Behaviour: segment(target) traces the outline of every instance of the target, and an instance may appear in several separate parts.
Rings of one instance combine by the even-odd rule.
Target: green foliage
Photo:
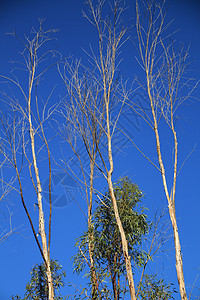
[[[157,279],[157,276],[155,275],[145,275],[144,278],[144,280],[141,287],[140,295],[140,299],[151,300],[163,300],[174,299],[172,296],[172,294],[178,292],[174,289],[172,289],[172,284],[166,284],[163,279]]]
[[[19,296],[14,296],[13,295],[12,300],[22,299],[20,300],[43,300],[47,299],[48,300],[48,286],[47,282],[46,269],[44,263],[42,264],[36,264],[36,265],[31,271],[31,279],[26,286],[26,291],[23,299]],[[64,300],[64,299],[60,294],[59,289],[64,286],[64,284],[63,277],[67,277],[61,266],[58,262],[57,260],[51,260],[51,268],[53,280],[54,289],[55,293],[55,300]]]
[[[100,282],[102,286],[101,290],[104,295],[109,292],[106,284],[106,278],[109,278],[113,287],[113,291],[119,295],[121,293],[126,293],[126,284],[122,286],[121,282],[122,278],[125,279],[126,271],[121,241],[120,233],[116,221],[112,203],[110,199],[110,195],[108,191],[99,203],[94,213],[92,227],[79,238],[76,244],[79,250],[74,258],[74,269],[78,274],[84,270],[87,264],[86,259],[89,260],[88,247],[88,242],[91,235],[93,238],[93,257],[95,264],[95,268],[98,278],[98,282]],[[128,243],[129,249],[129,253],[132,259],[133,266],[140,266],[144,264],[145,258],[146,255],[141,246],[144,235],[148,233],[149,227],[146,216],[143,209],[138,206],[142,199],[142,193],[136,184],[133,184],[126,176],[117,182],[114,186],[114,191],[117,202],[119,213]],[[92,273],[88,272],[87,276],[90,277]]]
[[[144,210],[137,211],[138,204],[141,202],[142,194],[137,185],[133,183],[126,177],[119,180],[114,187],[114,191],[117,202],[119,213],[128,243],[129,249],[129,253],[137,266],[143,263],[144,254],[140,247],[138,247],[142,242],[142,238],[148,231],[148,224],[146,215],[144,214]],[[101,201],[94,214],[94,221],[96,241],[99,256],[98,259],[103,263],[111,262],[113,268],[117,268],[120,272],[125,273],[125,263],[122,248],[120,234],[116,221],[112,203],[111,203],[109,191],[103,198],[103,204]],[[120,266],[116,266],[115,260],[120,263]]]

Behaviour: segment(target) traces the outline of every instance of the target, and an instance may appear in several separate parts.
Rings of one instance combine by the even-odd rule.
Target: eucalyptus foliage
[[[77,241],[78,252],[74,258],[74,269],[78,274],[84,270],[89,259],[88,248],[88,241],[90,237],[93,237],[93,257],[95,264],[96,273],[101,287],[102,294],[108,293],[108,287],[106,278],[109,278],[112,284],[112,290],[114,295],[126,292],[126,272],[125,263],[119,230],[117,225],[109,191],[107,191],[103,197],[98,203],[93,215],[93,220],[91,228],[82,235]],[[128,242],[129,254],[131,257],[133,267],[138,267],[144,265],[146,254],[142,247],[142,243],[144,236],[148,233],[149,227],[146,214],[139,204],[141,203],[143,195],[141,191],[136,184],[132,183],[130,179],[125,176],[114,185],[114,191],[117,202],[119,213],[125,233]],[[86,274],[90,277],[91,275],[90,271]]]
[[[19,296],[14,296],[13,295],[12,300],[18,300],[16,299],[23,300],[48,300],[48,286],[47,282],[46,269],[44,263],[42,264],[36,264],[31,271],[31,280],[27,283],[24,298],[22,298]],[[62,270],[62,266],[59,264],[57,260],[51,260],[51,267],[53,282],[53,284],[55,292],[55,300],[62,300],[66,299],[62,297],[59,291],[60,288],[64,286],[64,277],[66,277],[66,273]]]
[[[175,298],[171,295],[174,293],[178,293],[177,292],[174,288],[171,287],[174,285],[170,284],[166,284],[163,279],[159,279],[158,280],[157,275],[145,275],[144,278],[141,288],[140,295],[140,299],[143,300],[147,300],[145,299],[152,300],[164,300],[173,299]]]

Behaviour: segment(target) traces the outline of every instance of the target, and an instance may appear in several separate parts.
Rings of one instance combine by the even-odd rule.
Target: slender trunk
[[[114,299],[117,300],[118,298],[118,292],[116,280],[117,279],[117,275],[115,271],[114,270],[113,281],[113,285],[114,295]],[[114,269],[117,269],[115,268],[116,264],[116,255],[115,253],[114,260]]]
[[[120,276],[118,273],[118,278],[117,291],[117,300],[121,299],[120,298]]]
[[[42,190],[41,181],[39,176],[39,172],[37,164],[37,160],[35,150],[35,145],[34,132],[32,124],[31,111],[31,94],[32,90],[35,71],[34,62],[33,65],[31,77],[29,85],[29,89],[28,108],[29,126],[31,145],[33,161],[33,165],[36,178],[37,186],[37,196],[39,215],[39,230],[42,242],[42,248],[45,260],[47,278],[48,282],[48,294],[49,300],[54,300],[54,293],[53,282],[50,265],[50,255],[48,252],[47,245],[47,241],[44,222],[45,222],[42,204]]]
[[[187,299],[184,276],[183,271],[183,263],[179,236],[177,223],[175,209],[175,191],[176,187],[177,169],[177,153],[178,155],[177,146],[177,142],[176,133],[173,126],[173,122],[172,125],[172,130],[174,138],[175,154],[174,171],[174,175],[172,193],[171,198],[168,191],[168,190],[164,166],[161,153],[160,138],[159,140],[158,126],[152,98],[149,84],[149,80],[147,83],[148,87],[148,92],[150,100],[152,113],[154,122],[154,129],[156,140],[158,160],[162,176],[163,185],[166,196],[168,203],[169,213],[173,229],[175,249],[176,266],[177,280],[178,278],[179,287],[181,298],[183,300],[187,300]],[[148,77],[148,72],[147,74],[147,79]]]
[[[174,175],[172,193],[171,198],[171,202],[172,204],[173,205],[169,206],[169,212],[173,228],[174,234],[174,239],[176,255],[176,269],[180,292],[182,300],[187,300],[187,299],[184,276],[183,269],[183,262],[182,258],[181,247],[179,237],[175,207],[175,195],[176,189],[177,171],[178,151],[178,143],[176,133],[174,126],[174,117],[172,108],[173,106],[171,103],[171,128],[173,133],[174,141]]]
[[[165,171],[162,159],[160,145],[159,136],[157,127],[156,123],[155,130],[156,139],[157,147],[157,151],[159,163],[162,175],[163,184],[165,192],[168,202],[169,213],[173,229],[174,239],[175,248],[176,268],[177,276],[181,298],[183,300],[187,300],[187,299],[184,276],[183,271],[183,263],[181,249],[180,241],[179,236],[177,223],[175,209],[175,198],[174,200],[175,194],[175,184],[173,187],[173,194],[172,192],[173,197],[171,200],[171,198],[168,191],[165,173]],[[174,177],[174,182],[176,179],[176,174]],[[177,146],[176,144],[175,149]]]
[[[108,261],[109,271],[111,279],[113,291],[114,299],[115,300],[117,299],[117,295],[116,284],[116,272],[113,270],[111,261],[110,254],[108,257]]]
[[[116,273],[114,273],[112,280],[113,289],[114,295],[114,300],[117,300],[118,298],[117,288],[116,281]]]
[[[94,162],[95,161],[91,160],[90,165],[90,188],[89,197],[88,216],[88,224],[89,236],[88,245],[90,261],[91,280],[92,286],[92,299],[98,299],[98,293],[99,295],[99,299],[101,299],[101,295],[100,295],[98,283],[95,270],[93,255],[94,251],[94,234],[92,226],[92,204],[93,192],[93,188],[94,168]]]
[[[39,218],[39,230],[42,242],[42,247],[45,260],[46,267],[46,271],[48,283],[49,299],[50,300],[54,300],[54,294],[53,283],[50,266],[50,257],[48,253],[47,245],[47,241],[45,229],[44,218],[42,203],[42,190],[41,183],[39,175],[39,171],[37,165],[35,150],[35,146],[34,135],[31,121],[31,117],[29,117],[30,133],[32,152],[34,169],[37,183],[37,198],[38,202]]]
[[[136,300],[135,294],[135,290],[133,276],[131,263],[131,259],[128,252],[128,245],[123,227],[121,221],[119,214],[116,197],[115,198],[114,190],[112,182],[113,162],[112,152],[111,137],[110,130],[109,109],[108,103],[106,103],[107,124],[107,128],[108,148],[108,156],[109,160],[110,168],[107,175],[107,180],[112,203],[115,215],[115,217],[120,233],[123,251],[123,253],[125,261],[127,275],[129,287],[130,292],[131,300]]]
[[[169,211],[170,217],[172,224],[174,235],[175,250],[176,262],[176,269],[179,286],[181,297],[182,300],[187,300],[187,296],[186,293],[184,276],[183,271],[183,262],[182,258],[181,247],[179,237],[178,228],[177,224],[176,217],[175,209],[173,205],[169,206]]]
[[[133,278],[132,268],[131,263],[131,259],[128,252],[128,245],[124,231],[119,214],[118,210],[117,203],[114,193],[110,171],[108,174],[108,182],[110,194],[112,202],[116,220],[118,227],[120,232],[123,250],[123,254],[124,256],[127,274],[128,281],[131,298],[131,300],[136,300],[135,294],[135,290]]]

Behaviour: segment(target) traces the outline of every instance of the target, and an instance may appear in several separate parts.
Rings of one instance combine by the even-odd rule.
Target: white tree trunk
[[[28,106],[29,128],[30,134],[31,146],[33,161],[33,165],[36,179],[37,189],[37,196],[39,215],[39,232],[41,237],[43,254],[44,256],[46,269],[46,273],[48,282],[48,294],[49,300],[54,300],[54,294],[53,281],[50,266],[50,257],[48,253],[47,242],[46,234],[45,229],[45,222],[42,204],[42,188],[37,163],[37,159],[35,149],[35,145],[34,132],[32,124],[31,111],[31,94],[32,90],[35,71],[35,66],[33,62],[31,78],[29,85],[29,91]]]
[[[123,251],[124,259],[125,259],[126,269],[129,287],[130,292],[131,300],[136,300],[134,283],[132,270],[131,261],[128,250],[128,245],[127,241],[121,220],[119,214],[116,198],[114,192],[112,181],[113,163],[112,151],[111,138],[110,129],[109,110],[109,106],[107,101],[106,105],[107,123],[107,129],[108,149],[108,156],[110,165],[110,169],[107,174],[107,179],[111,198],[115,215],[116,221],[120,232]]]

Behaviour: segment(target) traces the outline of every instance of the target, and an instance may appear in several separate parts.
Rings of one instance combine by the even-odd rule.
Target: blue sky
[[[0,1],[0,63],[1,69],[0,74],[8,75],[12,67],[9,63],[11,59],[18,60],[20,56],[18,52],[22,50],[20,43],[6,34],[14,29],[21,36],[29,33],[32,26],[37,26],[38,18],[45,18],[47,27],[55,28],[59,30],[56,36],[57,40],[53,41],[53,46],[65,56],[73,55],[78,58],[83,57],[83,61],[88,61],[83,49],[89,50],[89,43],[95,43],[95,30],[82,16],[82,9],[86,8],[82,0],[66,1],[30,1]],[[196,144],[196,149],[184,166],[178,178],[176,207],[183,254],[185,276],[188,292],[200,270],[200,235],[199,231],[200,225],[199,213],[200,209],[199,185],[200,161],[200,102],[192,100],[179,111],[180,120],[177,125],[180,154],[180,166]],[[16,233],[0,245],[1,269],[0,300],[8,299],[13,294],[23,295],[31,267],[36,263],[40,263],[41,259],[30,229],[27,219],[21,206],[20,200],[16,194],[11,194],[5,203],[0,203],[3,213],[0,218],[2,229],[6,228],[8,221],[8,213],[6,203],[13,213],[12,218],[12,226],[18,228]],[[131,145],[126,144],[123,153],[115,154],[115,170],[113,176],[114,181],[124,174],[130,176],[144,192],[145,196],[144,204],[149,208],[149,217],[153,216],[151,210],[161,209],[162,205],[166,205],[166,200],[163,191],[160,175]],[[72,263],[70,259],[75,252],[74,244],[76,239],[82,232],[85,227],[85,218],[74,200],[60,209],[54,205],[53,216],[52,243],[52,257],[60,261],[67,273],[66,283],[72,280],[77,283],[77,278],[72,276]],[[200,23],[200,4],[196,1],[169,0],[168,19],[174,19],[172,30],[178,30],[175,37],[178,43],[182,42],[186,47],[190,44],[191,66],[191,75],[196,79],[200,79],[200,37],[199,33]],[[147,153],[155,159],[155,151],[151,150],[155,146],[152,134],[142,121],[134,116],[130,116],[133,124],[126,120],[132,135],[137,143]],[[168,281],[173,282],[177,288],[175,269],[175,264],[173,256],[173,237],[168,245],[171,250],[161,256],[151,268],[152,271],[156,271]],[[123,60],[122,67],[122,75],[133,79],[139,68],[135,60],[136,51],[130,42],[122,51]],[[60,88],[58,74],[53,72],[41,93],[46,96],[49,92],[48,87],[57,83],[54,96],[56,97],[63,92]],[[168,135],[163,139],[165,156],[167,161],[171,159],[171,153],[168,148]],[[75,192],[74,196],[83,210],[86,211],[86,206],[79,193]],[[31,189],[27,183],[25,194],[28,202],[31,195]],[[33,216],[36,218],[32,198],[29,207]],[[132,3],[126,15],[132,16],[133,5]],[[200,99],[199,86],[194,96]],[[45,164],[41,172],[45,182]],[[70,151],[66,146],[65,151],[70,158]],[[63,291],[63,295],[68,293],[67,286]],[[56,154],[57,145],[51,150]],[[107,185],[103,181],[101,189]],[[48,203],[44,203],[45,209],[48,208]],[[196,284],[200,285],[200,281],[197,280]]]

